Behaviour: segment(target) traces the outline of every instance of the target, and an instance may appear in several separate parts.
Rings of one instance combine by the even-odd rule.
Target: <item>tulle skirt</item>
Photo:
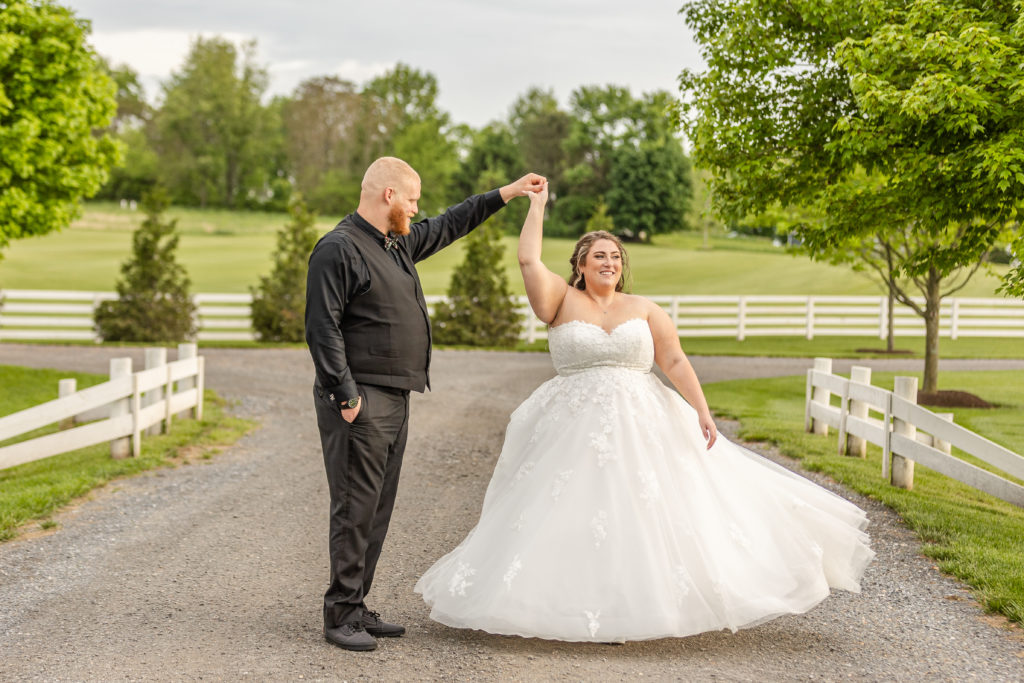
[[[447,625],[496,633],[572,641],[609,642],[683,636],[714,630],[746,628],[780,615],[805,612],[827,597],[832,587],[859,593],[859,581],[873,554],[868,545],[866,513],[851,503],[722,437],[707,451],[693,408],[651,374],[620,368],[595,368],[576,374],[556,377],[538,388],[512,415],[478,523],[460,545],[436,562],[415,585],[431,608],[430,618]]]

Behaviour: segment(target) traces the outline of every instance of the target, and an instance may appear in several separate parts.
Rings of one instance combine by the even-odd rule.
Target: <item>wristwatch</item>
[[[341,405],[342,408],[354,409],[358,407],[361,401],[361,397],[357,396],[342,402]]]

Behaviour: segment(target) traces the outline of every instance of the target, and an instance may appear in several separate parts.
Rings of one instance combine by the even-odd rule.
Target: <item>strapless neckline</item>
[[[549,332],[560,328],[575,324],[583,325],[587,327],[599,330],[607,336],[613,336],[615,332],[627,324],[635,322],[647,322],[644,318],[634,317],[626,320],[613,327],[610,331],[606,330],[601,325],[587,321],[577,319],[571,320],[549,328]]]
[[[631,318],[616,325],[610,332],[597,324],[582,320],[572,320],[549,329],[549,348],[554,367],[561,376],[572,375],[592,369],[614,368],[638,371],[645,373],[650,372],[654,357],[653,339],[647,321],[642,318]]]

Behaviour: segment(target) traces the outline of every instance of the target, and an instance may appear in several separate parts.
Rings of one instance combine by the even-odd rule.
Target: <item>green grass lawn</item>
[[[982,493],[919,465],[915,469],[915,482],[912,492],[893,487],[881,478],[881,449],[869,445],[867,459],[838,456],[835,430],[826,437],[804,433],[804,376],[714,383],[704,386],[710,404],[716,415],[739,419],[741,439],[773,443],[808,470],[822,472],[848,487],[878,500],[893,508],[922,539],[926,556],[933,558],[940,569],[968,583],[981,604],[989,611],[1000,613],[1018,623],[1024,623],[1024,510]],[[955,409],[956,422],[1016,452],[1024,454],[1024,421],[1020,420],[1024,406],[1024,371],[1004,372],[944,372],[945,386],[970,391],[999,406],[990,410]],[[873,385],[892,388],[892,374],[874,373]]]
[[[681,339],[683,350],[690,355],[751,356],[810,358],[815,357],[844,358],[924,358],[924,337],[897,337],[896,348],[900,350],[909,350],[909,354],[890,355],[883,353],[886,342],[875,337],[820,337],[810,340],[800,337],[751,337],[739,342],[734,338],[713,338],[685,337]],[[944,359],[972,358],[1017,359],[1024,358],[1024,339],[994,338],[963,338],[955,340],[941,338],[939,345],[940,357]]]
[[[51,528],[54,524],[49,518],[54,511],[112,480],[155,468],[188,462],[192,458],[207,459],[222,448],[232,443],[253,427],[252,422],[226,415],[223,401],[211,391],[206,391],[203,420],[182,419],[174,420],[170,434],[143,437],[140,457],[117,460],[111,459],[109,444],[102,444],[0,470],[0,542],[15,537],[20,531],[31,529],[30,522],[39,521],[38,528]],[[107,381],[105,376],[59,370],[42,370],[0,365],[0,417],[56,398],[58,379],[74,377],[80,389]],[[32,437],[56,431],[56,425],[33,432]]]
[[[764,238],[714,236],[710,249],[702,249],[700,234],[676,233],[657,237],[654,245],[628,245],[633,273],[633,291],[642,294],[880,294],[878,287],[865,276],[847,268],[812,262],[807,257],[790,255]],[[0,264],[0,287],[18,289],[112,290],[121,265],[130,252],[131,234],[143,218],[142,213],[122,209],[112,202],[88,203],[82,218],[62,232],[12,242]],[[175,208],[167,216],[177,219],[180,233],[179,260],[187,268],[195,292],[245,292],[271,269],[276,232],[289,218],[284,214]],[[418,266],[426,294],[445,294],[453,268],[462,258],[462,246],[457,243]],[[566,275],[573,240],[548,238],[544,244],[544,259],[551,269]],[[506,237],[504,262],[514,293],[524,293],[515,257],[516,238]],[[979,274],[960,294],[964,296],[992,296],[998,281],[993,274]],[[331,216],[318,219],[317,231],[327,232],[341,216]]]

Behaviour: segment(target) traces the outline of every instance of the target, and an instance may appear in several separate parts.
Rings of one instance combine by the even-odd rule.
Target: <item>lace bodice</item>
[[[559,375],[572,375],[592,368],[614,367],[646,372],[651,370],[654,359],[653,341],[647,321],[640,318],[633,318],[620,324],[609,333],[594,323],[575,320],[549,328],[549,348],[554,366]]]

